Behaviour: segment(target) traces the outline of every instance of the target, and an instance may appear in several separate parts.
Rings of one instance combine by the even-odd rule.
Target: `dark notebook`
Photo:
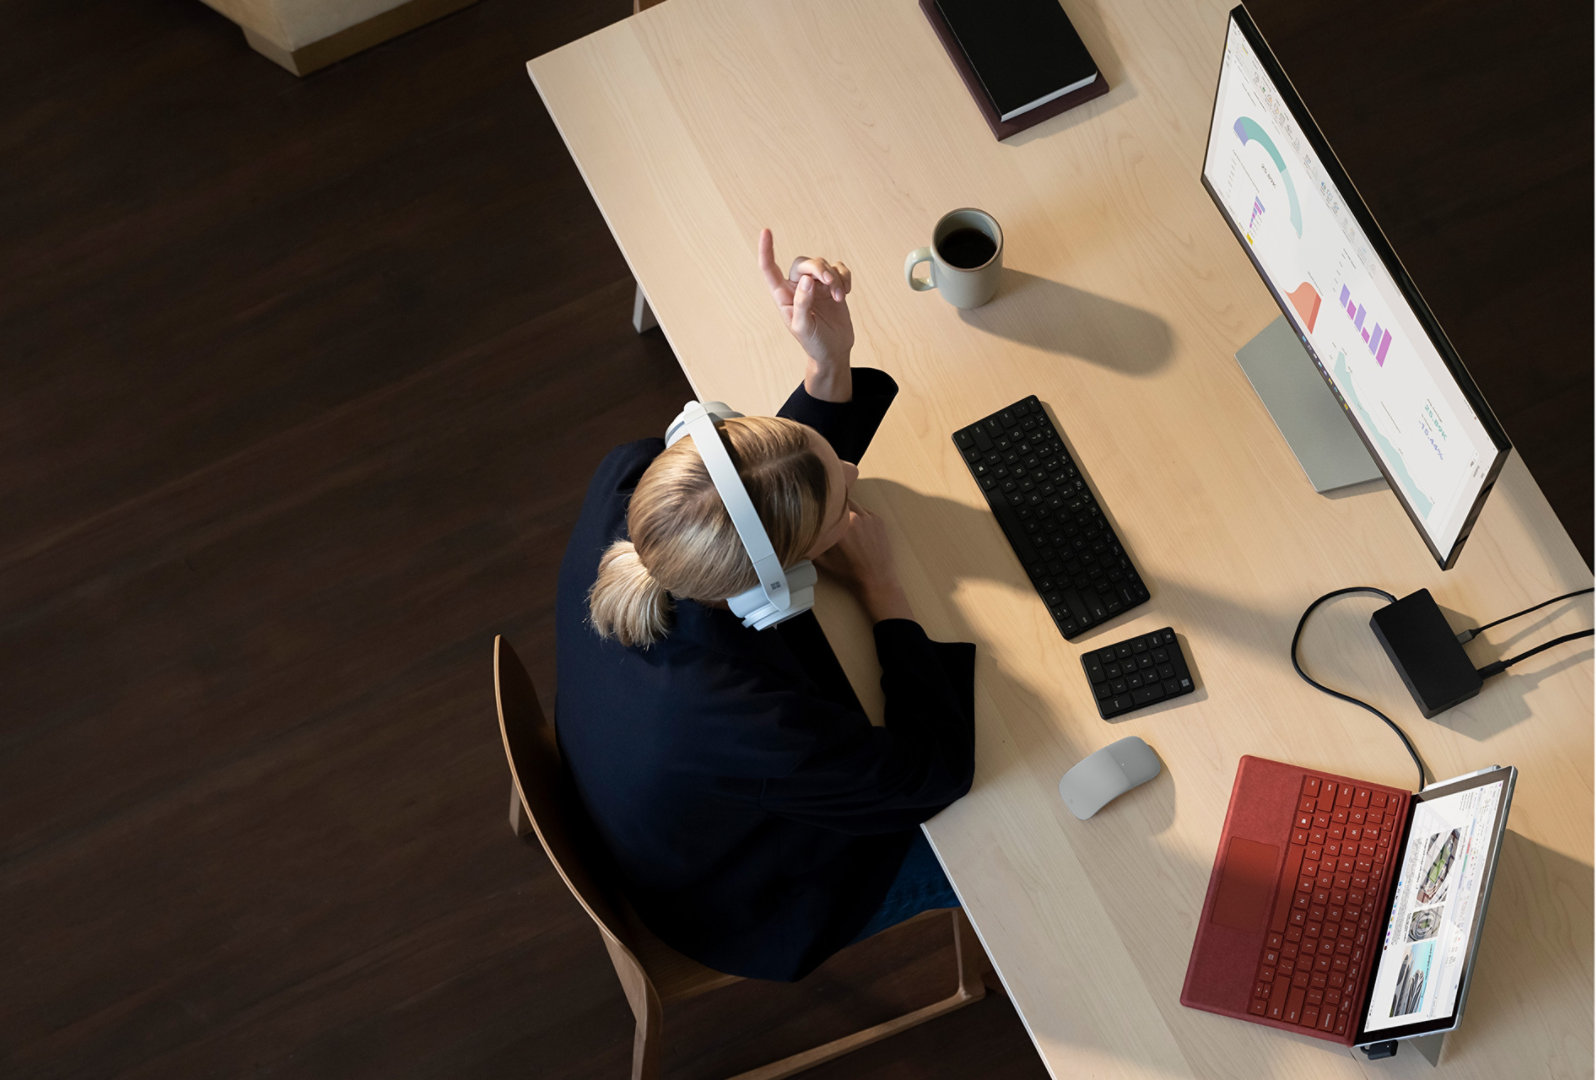
[[[920,0],[920,5],[996,137],[1000,140],[1106,92],[1108,86],[1057,0]]]

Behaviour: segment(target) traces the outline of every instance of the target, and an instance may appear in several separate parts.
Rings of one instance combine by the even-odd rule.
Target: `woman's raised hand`
[[[798,257],[784,277],[776,262],[771,230],[762,229],[758,244],[759,267],[786,327],[812,360],[804,382],[811,395],[830,402],[851,400],[850,356],[855,338],[846,298],[851,289],[851,272],[844,263],[832,263],[822,258]]]

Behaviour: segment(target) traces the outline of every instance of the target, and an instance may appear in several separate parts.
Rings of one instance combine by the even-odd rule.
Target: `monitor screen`
[[[1510,444],[1243,7],[1231,12],[1202,175],[1203,181],[1317,367],[1442,567],[1451,565],[1501,467]]]
[[[1395,881],[1383,936],[1375,942],[1378,952],[1359,1042],[1454,1027],[1476,948],[1511,796],[1515,770],[1503,768],[1448,784],[1415,797],[1405,842],[1395,868]]]

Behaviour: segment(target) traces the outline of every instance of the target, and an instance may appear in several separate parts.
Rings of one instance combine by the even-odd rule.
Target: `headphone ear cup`
[[[757,585],[753,588],[728,599],[727,603],[732,612],[741,618],[745,626],[758,630],[767,629],[809,610],[814,606],[814,588],[818,578],[817,570],[810,561],[804,560],[784,570],[788,580],[791,602],[785,611],[770,603],[762,587]]]

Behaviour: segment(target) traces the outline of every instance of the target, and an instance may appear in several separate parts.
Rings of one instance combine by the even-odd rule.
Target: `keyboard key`
[[[1294,988],[1288,996],[1283,1019],[1289,1023],[1298,1023],[1305,996],[1305,990]]]
[[[1273,1019],[1281,1019],[1284,1011],[1291,988],[1289,979],[1279,977],[1275,982],[1269,1001],[1267,1015]]]

